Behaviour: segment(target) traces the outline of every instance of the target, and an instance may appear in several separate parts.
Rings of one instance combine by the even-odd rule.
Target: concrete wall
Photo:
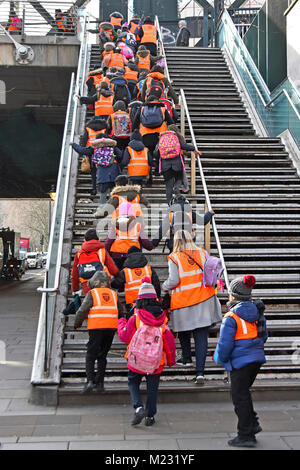
[[[300,94],[300,31],[299,27],[300,23],[300,1],[298,0],[291,9],[289,9],[286,15],[287,25],[287,66],[288,76],[293,82],[296,86]]]

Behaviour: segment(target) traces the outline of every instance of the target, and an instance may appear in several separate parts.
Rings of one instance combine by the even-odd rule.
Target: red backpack
[[[151,80],[149,86],[147,87],[146,94],[146,98],[148,98],[150,96],[154,96],[159,100],[163,97],[165,90],[165,86],[163,82],[161,80],[154,78],[151,77]]]

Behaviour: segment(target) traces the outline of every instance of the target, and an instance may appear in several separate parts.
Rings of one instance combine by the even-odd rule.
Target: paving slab
[[[17,444],[9,443],[4,443],[2,447],[2,450],[14,451],[16,450],[23,451],[36,451],[49,450],[47,451],[54,450],[59,450],[63,451],[68,450],[69,443],[67,442],[55,442],[49,443],[45,442],[41,443],[35,442],[37,443],[15,443]]]

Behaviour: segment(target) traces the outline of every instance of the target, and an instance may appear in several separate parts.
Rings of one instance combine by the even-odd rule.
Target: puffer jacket
[[[137,309],[136,314],[130,317],[128,321],[124,318],[120,318],[118,321],[118,336],[122,342],[129,344],[133,336],[137,330],[136,325],[136,315],[137,315],[144,324],[157,327],[163,326],[166,316],[159,305],[147,306],[147,310],[141,309]],[[165,354],[166,362],[166,366],[172,367],[176,361],[175,357],[176,353],[176,349],[175,340],[173,335],[167,327],[163,334],[163,350]],[[153,374],[160,374],[164,368],[162,364]],[[130,367],[130,370],[137,373],[144,373],[136,370]]]
[[[81,327],[84,320],[87,320],[89,311],[93,306],[93,299],[92,295],[89,291],[85,297],[79,309],[76,314],[74,321],[74,329],[77,329]],[[98,288],[102,286],[100,279],[101,272],[96,272],[93,276],[88,282],[90,289]],[[120,315],[123,314],[123,307],[121,303],[118,298],[118,310]]]
[[[113,212],[113,210],[118,208],[119,204],[119,199],[116,195],[120,196],[124,198],[129,202],[133,201],[136,197],[136,196],[140,194],[141,188],[139,185],[128,184],[123,186],[115,186],[111,192],[110,198],[105,205],[98,208],[95,214],[95,218],[104,218]],[[144,196],[140,195],[140,204],[149,207],[149,202]]]
[[[263,337],[259,337],[252,339],[245,339],[235,340],[235,336],[237,328],[236,320],[230,316],[223,319],[220,331],[220,336],[214,356],[215,362],[222,363],[227,370],[240,369],[248,364],[255,362],[265,363],[264,344],[269,336],[265,325],[265,333]],[[251,323],[259,321],[260,315],[259,310],[264,311],[264,306],[261,300],[257,301],[241,301],[229,309],[243,320]]]

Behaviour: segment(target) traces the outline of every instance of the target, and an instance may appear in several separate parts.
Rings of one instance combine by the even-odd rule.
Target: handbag
[[[91,168],[89,158],[86,156],[84,156],[81,163],[81,172],[85,173],[89,173],[91,172]]]

